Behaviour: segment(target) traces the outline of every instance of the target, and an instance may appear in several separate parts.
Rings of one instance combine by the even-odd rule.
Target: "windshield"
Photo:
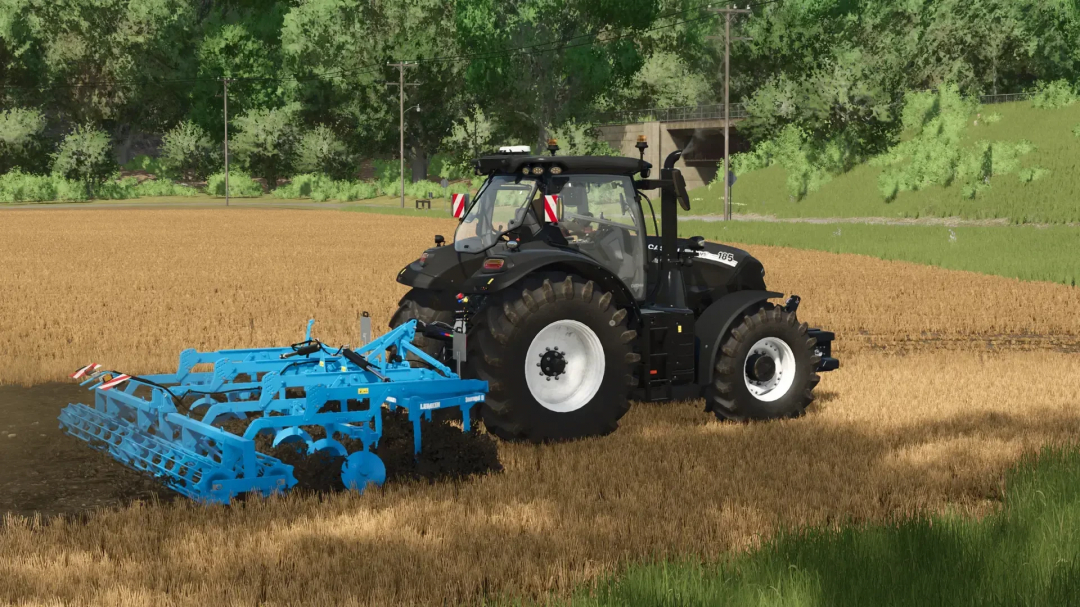
[[[537,189],[537,179],[521,175],[501,175],[491,177],[478,194],[476,200],[457,229],[454,240],[455,251],[464,252],[480,252],[494,245],[502,234],[521,225],[536,224],[536,220],[528,211]]]

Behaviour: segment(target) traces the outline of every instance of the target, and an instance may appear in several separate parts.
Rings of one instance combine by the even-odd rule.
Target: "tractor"
[[[678,208],[691,209],[684,178],[676,166],[681,150],[667,156],[657,178],[649,178],[653,166],[643,158],[648,143],[639,138],[641,157],[559,156],[557,142],[548,141],[548,155],[533,155],[528,147],[505,147],[473,161],[476,174],[487,177],[475,196],[455,195],[451,204],[459,223],[451,246],[438,234],[433,245],[399,272],[396,281],[409,287],[391,321],[391,327],[417,320],[416,346],[465,377],[488,381],[489,391],[479,410],[487,430],[502,439],[546,442],[602,435],[613,432],[633,401],[650,402],[704,398],[706,409],[725,422],[800,417],[813,399],[820,373],[840,367],[830,350],[834,334],[802,324],[796,315],[800,299],[795,294],[779,305],[782,293],[766,290],[764,265],[745,251],[695,237],[678,238]],[[660,224],[647,192],[659,190]]]

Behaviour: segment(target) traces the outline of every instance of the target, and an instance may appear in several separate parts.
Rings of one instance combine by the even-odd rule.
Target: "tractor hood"
[[[697,252],[691,267],[685,271],[684,278],[687,294],[687,306],[699,313],[714,301],[726,294],[744,290],[766,290],[764,278],[764,268],[761,262],[744,250],[713,242],[705,242],[703,250]],[[649,236],[647,242],[650,271],[651,277],[659,266],[660,256],[662,249],[661,237]],[[689,239],[679,238],[677,241],[680,253],[691,252]]]

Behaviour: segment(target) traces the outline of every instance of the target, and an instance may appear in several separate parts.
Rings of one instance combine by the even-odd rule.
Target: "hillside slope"
[[[786,170],[778,164],[741,175],[733,188],[733,213],[770,215],[780,217],[960,217],[976,219],[1006,218],[1016,223],[1080,223],[1080,120],[1080,102],[1061,109],[1035,109],[1029,101],[982,106],[979,124],[970,123],[963,135],[963,145],[974,145],[976,141],[1032,142],[1034,150],[1020,158],[1020,170],[992,177],[988,187],[971,199],[965,198],[959,185],[935,186],[912,192],[902,192],[891,202],[886,201],[878,182],[883,168],[866,163],[836,177],[801,200],[794,200],[785,188]],[[717,183],[691,192],[694,214],[722,214],[722,185]],[[1042,176],[1028,182],[1022,180],[1023,169],[1044,168]],[[996,114],[1001,117],[995,123],[985,119]]]

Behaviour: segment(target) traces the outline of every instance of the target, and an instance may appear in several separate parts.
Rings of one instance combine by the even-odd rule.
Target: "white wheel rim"
[[[743,363],[744,382],[751,395],[761,401],[772,402],[781,398],[789,392],[793,384],[796,368],[796,363],[792,348],[783,340],[776,337],[765,337],[754,344]],[[751,359],[758,356],[770,357],[775,366],[775,371],[772,377],[764,381],[758,381],[751,377],[748,367]]]
[[[525,358],[525,374],[527,385],[532,395],[543,407],[554,412],[565,413],[577,410],[589,403],[599,390],[605,371],[605,360],[603,348],[595,332],[583,323],[573,320],[558,320],[543,328],[532,340]],[[541,360],[549,351],[561,353],[565,366],[562,372],[554,376],[545,373],[540,367]]]

